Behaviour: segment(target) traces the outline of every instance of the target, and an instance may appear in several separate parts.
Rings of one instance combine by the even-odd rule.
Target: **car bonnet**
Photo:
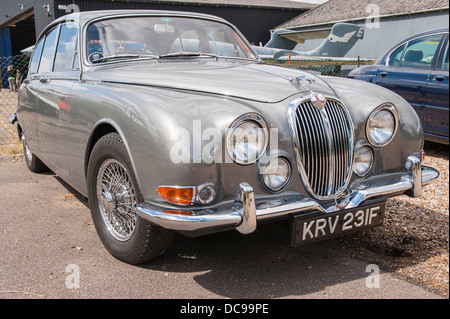
[[[100,67],[102,71],[99,79],[104,83],[119,83],[123,84],[147,86],[227,96],[267,103],[276,103],[297,94],[311,91],[329,94],[335,94],[326,83],[317,77],[301,71],[262,63],[227,61],[208,61],[199,60],[187,62],[142,62],[123,62],[121,67],[118,62]]]

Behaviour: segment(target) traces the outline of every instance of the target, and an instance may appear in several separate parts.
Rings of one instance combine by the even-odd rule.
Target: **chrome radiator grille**
[[[353,156],[353,132],[350,118],[341,103],[333,100],[327,100],[325,106],[320,110],[314,107],[311,102],[307,100],[295,106],[291,111],[290,120],[294,134],[295,144],[299,165],[299,170],[303,180],[308,190],[316,197],[320,199],[325,199],[330,198],[341,192],[346,187],[351,171]]]

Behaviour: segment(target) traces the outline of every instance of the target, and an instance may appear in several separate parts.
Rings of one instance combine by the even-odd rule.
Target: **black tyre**
[[[28,146],[25,136],[22,131],[21,136],[21,141],[22,141],[26,164],[29,170],[35,173],[39,173],[41,172],[48,171],[48,167],[33,153],[31,151],[29,147]]]
[[[104,246],[115,258],[130,264],[140,264],[160,256],[169,246],[173,236],[173,232],[152,224],[140,217],[136,211],[136,206],[142,199],[136,181],[128,154],[123,141],[117,133],[111,133],[102,137],[94,146],[88,164],[88,192],[89,204],[94,224],[98,234]]]

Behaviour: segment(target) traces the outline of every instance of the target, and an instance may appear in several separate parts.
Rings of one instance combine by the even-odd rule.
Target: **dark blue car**
[[[396,45],[390,50],[373,65],[357,68],[350,73],[348,77],[373,83],[388,88],[401,96],[413,106],[422,121],[426,140],[449,144],[449,50],[448,45],[449,29],[442,29],[422,33],[411,37]]]

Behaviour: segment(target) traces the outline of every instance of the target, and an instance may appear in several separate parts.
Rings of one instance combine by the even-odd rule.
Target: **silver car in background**
[[[292,244],[297,245],[382,225],[387,197],[405,194],[415,197],[422,195],[422,187],[439,176],[436,170],[423,166],[423,130],[417,115],[406,101],[391,91],[365,82],[340,78],[315,76],[296,70],[263,63],[240,32],[221,18],[193,13],[150,11],[103,11],[76,13],[58,19],[49,25],[39,37],[30,63],[28,76],[20,88],[18,109],[11,121],[17,124],[19,136],[23,143],[27,167],[34,172],[50,169],[87,198],[97,232],[104,245],[113,256],[127,263],[138,264],[159,256],[169,247],[174,231],[189,236],[198,236],[235,229],[244,234],[253,233],[261,221],[288,219],[293,221]]]

